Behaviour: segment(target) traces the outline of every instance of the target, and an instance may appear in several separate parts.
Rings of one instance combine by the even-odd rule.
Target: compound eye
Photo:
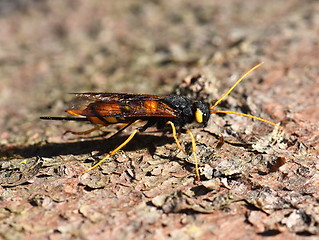
[[[203,121],[203,113],[202,112],[198,107],[195,112],[195,121],[198,123],[202,123]]]

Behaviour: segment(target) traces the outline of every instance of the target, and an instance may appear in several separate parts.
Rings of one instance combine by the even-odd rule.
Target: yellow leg
[[[199,181],[200,181],[199,166],[196,153],[196,141],[191,131],[189,130],[187,130],[186,133],[188,133],[191,139],[192,143],[192,152],[194,159],[195,164],[195,168],[196,180]]]
[[[127,144],[130,142],[137,132],[139,132],[138,128],[137,130],[136,128],[125,141],[115,149],[108,154],[101,160],[98,163],[91,167],[81,172],[84,173],[88,172],[94,169],[104,162],[105,161],[110,157],[112,156],[121,149]]]
[[[87,130],[83,131],[73,131],[69,130],[64,133],[64,135],[68,133],[70,133],[74,135],[86,135],[97,130],[101,129],[103,127],[109,126],[105,124],[106,125],[99,125]],[[116,125],[121,128],[126,128],[128,126],[134,125],[138,123],[140,121],[138,120],[132,123],[128,123],[118,124]]]
[[[78,131],[73,131],[69,130],[64,133],[64,135],[68,133],[70,133],[74,135],[85,135],[95,131],[98,130],[104,126],[96,126],[92,128],[85,131],[81,131],[77,132]]]
[[[189,130],[187,130],[186,133],[188,133],[191,139],[192,143],[192,154],[194,158],[195,166],[196,181],[200,181],[199,166],[196,153],[196,141],[191,131]],[[165,124],[170,124],[172,129],[173,135],[174,138],[177,145],[180,150],[184,152],[183,148],[181,146],[177,137],[176,130],[174,123],[170,121],[169,121]]]
[[[184,152],[183,148],[181,146],[181,144],[180,144],[178,139],[177,136],[175,125],[174,126],[173,122],[169,121],[165,124],[170,124],[172,129],[172,133],[175,141],[180,151],[181,150],[183,152]]]

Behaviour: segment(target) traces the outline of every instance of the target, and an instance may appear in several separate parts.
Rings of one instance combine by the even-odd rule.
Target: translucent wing
[[[170,107],[163,101],[164,97],[162,96],[143,94],[114,93],[76,93],[76,98],[71,107],[66,112],[76,116],[95,117],[132,117],[136,118],[147,117],[175,117],[176,113],[174,109]]]

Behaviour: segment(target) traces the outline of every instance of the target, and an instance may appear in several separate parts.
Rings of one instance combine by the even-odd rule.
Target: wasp
[[[211,114],[222,113],[240,115],[262,121],[277,127],[278,125],[270,121],[251,115],[238,112],[234,112],[221,110],[214,110],[217,105],[229,95],[232,90],[251,72],[264,63],[260,63],[248,71],[238,79],[234,85],[227,91],[212,105],[205,102],[194,100],[186,96],[174,95],[163,96],[144,94],[120,93],[75,93],[78,101],[69,109],[65,111],[75,117],[41,117],[41,119],[50,120],[64,120],[87,121],[92,123],[96,126],[89,130],[82,132],[70,132],[76,134],[86,134],[106,126],[117,124],[124,124],[123,128],[118,131],[121,131],[139,121],[145,122],[145,124],[134,129],[124,142],[122,143],[97,163],[83,172],[87,172],[95,168],[112,156],[130,142],[137,133],[146,131],[150,127],[155,127],[160,130],[165,128],[168,124],[171,128],[173,137],[179,149],[184,151],[180,144],[176,132],[189,134],[192,144],[192,154],[194,159],[196,179],[200,180],[199,168],[196,153],[196,144],[195,139],[191,131],[185,128],[185,126],[194,122],[204,126],[209,121]]]

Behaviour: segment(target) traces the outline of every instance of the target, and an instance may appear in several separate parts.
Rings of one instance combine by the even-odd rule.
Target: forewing
[[[163,96],[146,94],[123,93],[93,93],[87,92],[89,93],[73,93],[77,98],[95,101],[96,100],[98,100],[106,102],[114,100],[114,101],[129,100],[127,101],[140,100],[159,100],[164,98]]]
[[[138,118],[147,117],[176,117],[176,111],[170,107],[162,101],[164,97],[155,95],[139,94],[111,93],[84,93],[82,94],[76,94],[77,97],[71,108],[67,112],[73,115],[79,116],[94,117],[134,117]]]

